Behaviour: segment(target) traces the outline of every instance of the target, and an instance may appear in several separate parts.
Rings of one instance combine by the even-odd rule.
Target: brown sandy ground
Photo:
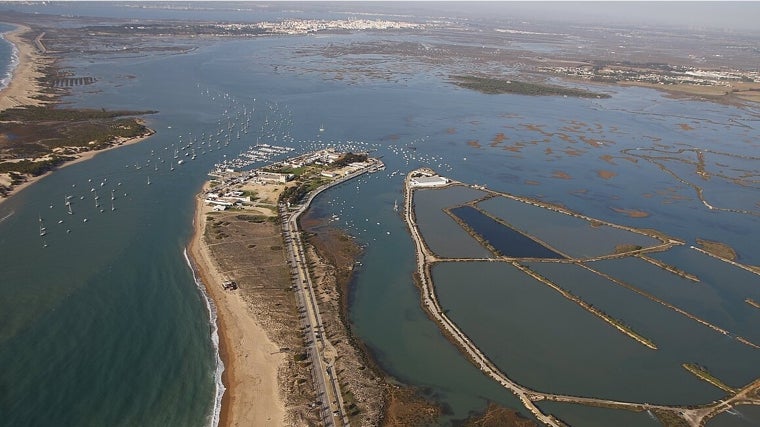
[[[732,87],[720,86],[709,86],[686,84],[663,85],[641,82],[620,82],[619,85],[624,86],[634,86],[645,87],[662,91],[667,93],[671,98],[678,99],[684,98],[709,101],[723,104],[741,106],[748,102],[760,102],[760,84],[756,83],[734,83]]]
[[[42,105],[42,90],[39,81],[44,76],[43,69],[51,64],[52,60],[42,55],[35,46],[34,42],[35,34],[32,29],[26,26],[19,25],[17,29],[5,34],[5,38],[17,47],[19,63],[14,71],[12,79],[8,86],[0,92],[0,111],[13,107],[31,105]]]
[[[318,415],[313,408],[315,398],[310,367],[306,361],[302,331],[293,325],[300,325],[299,319],[284,252],[280,226],[272,220],[258,222],[251,219],[250,212],[240,211],[209,214],[204,236],[214,260],[223,277],[236,281],[240,289],[230,292],[239,293],[252,316],[265,331],[268,337],[285,357],[278,370],[279,392],[285,403],[286,425],[318,425]],[[251,405],[238,402],[238,407]],[[278,390],[266,390],[268,394]]]
[[[618,213],[624,214],[627,215],[632,218],[641,218],[648,217],[650,214],[647,212],[638,210],[621,208],[611,207],[612,210]]]
[[[408,387],[388,385],[388,402],[385,417],[382,425],[385,427],[414,427],[431,425],[435,425],[441,412],[440,408],[430,404],[429,402],[419,396],[414,389]]]
[[[614,172],[606,170],[597,170],[597,174],[600,178],[605,179],[610,179],[616,176],[618,174]]]
[[[491,402],[484,413],[479,415],[474,416],[462,424],[462,427],[535,427],[538,425],[533,421],[522,416],[522,415],[514,411]]]
[[[737,260],[737,255],[734,249],[724,243],[697,238],[696,241],[700,247],[706,251],[723,258],[733,261]]]

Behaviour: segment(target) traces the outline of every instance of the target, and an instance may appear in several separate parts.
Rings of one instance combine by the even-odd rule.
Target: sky
[[[443,3],[442,7],[465,7],[471,11],[476,10],[493,16],[505,13],[513,13],[528,16],[542,17],[567,21],[590,22],[596,24],[607,22],[611,24],[633,24],[659,26],[663,25],[684,28],[707,28],[731,31],[760,31],[760,2],[754,1],[725,2],[675,1],[664,2],[660,1],[531,1],[511,2],[488,1],[484,2],[467,2]]]
[[[410,2],[396,0],[370,1],[363,2],[335,0],[324,2],[317,0],[302,0],[290,1],[284,0],[289,3],[323,3],[327,5],[340,3],[343,9],[353,6],[357,9],[368,8],[378,11],[390,9],[391,13],[418,12],[433,15],[444,16],[448,13],[495,18],[521,18],[527,20],[556,21],[601,24],[608,23],[612,26],[624,24],[649,25],[653,27],[668,26],[690,29],[717,29],[726,31],[760,33],[760,1],[561,1],[451,1],[425,0]],[[206,0],[180,0],[175,3],[187,3]],[[130,1],[118,0],[109,0],[116,3]],[[270,3],[273,1],[255,2],[258,3]]]

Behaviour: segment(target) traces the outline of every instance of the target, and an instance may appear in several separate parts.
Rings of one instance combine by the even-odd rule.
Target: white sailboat
[[[43,218],[42,220],[41,216],[38,216],[39,226],[39,232],[40,236],[45,236],[46,234],[46,229],[44,225]]]

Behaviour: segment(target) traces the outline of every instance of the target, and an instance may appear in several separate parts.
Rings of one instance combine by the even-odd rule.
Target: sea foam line
[[[0,80],[0,90],[5,89],[10,83],[12,79],[15,70],[19,64],[19,52],[15,44],[14,44],[9,41],[4,37],[4,33],[0,33],[0,40],[10,45],[12,50],[11,55],[11,60],[8,68],[5,73]]]
[[[204,300],[209,314],[209,321],[211,328],[211,340],[213,344],[216,361],[216,366],[214,374],[215,384],[215,392],[213,410],[209,420],[209,427],[217,427],[219,423],[221,408],[222,398],[226,389],[222,381],[222,376],[224,369],[224,364],[220,357],[219,346],[219,340],[217,320],[217,311],[212,299],[208,295],[204,285],[196,273],[196,271],[189,257],[186,249],[184,249],[183,254],[192,274],[194,281]]]

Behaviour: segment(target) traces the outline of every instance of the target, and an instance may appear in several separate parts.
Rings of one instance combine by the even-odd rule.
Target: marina
[[[433,406],[446,408],[433,425],[458,425],[493,405],[537,422],[544,417],[586,426],[651,425],[660,412],[691,405],[689,422],[710,418],[706,427],[732,425],[758,415],[747,396],[730,399],[731,410],[711,405],[726,393],[683,367],[698,364],[733,390],[748,392],[757,373],[758,327],[757,264],[756,108],[670,97],[648,88],[601,85],[610,98],[588,99],[484,94],[454,86],[444,77],[472,70],[504,72],[504,64],[489,59],[496,49],[478,42],[484,34],[531,38],[529,34],[486,32],[453,43],[444,32],[345,33],[260,37],[156,37],[139,35],[70,37],[50,31],[39,39],[83,85],[67,86],[61,105],[98,110],[156,110],[145,118],[153,136],[60,168],[0,201],[0,365],[0,383],[14,385],[0,400],[8,425],[226,425],[223,375],[233,364],[221,359],[218,310],[183,255],[195,223],[196,196],[208,178],[229,184],[215,191],[219,215],[227,215],[234,227],[257,222],[240,208],[278,210],[237,186],[285,187],[301,166],[291,159],[332,148],[339,153],[369,153],[385,165],[320,192],[300,218],[340,230],[338,241],[355,243],[358,248],[346,294],[344,319],[380,370]],[[420,302],[421,292],[415,285],[415,243],[405,225],[405,175],[422,166],[469,187],[414,189],[419,230],[439,263],[432,273],[462,280],[439,279],[439,306],[492,364],[485,371],[452,342]],[[468,206],[567,257],[505,261],[480,243],[499,236],[486,230],[471,234],[442,209]],[[65,26],[86,25],[76,17],[111,13],[119,19],[230,19],[245,15],[234,11],[136,8],[119,5],[24,4],[13,7],[66,14]],[[332,401],[318,401],[301,387],[291,408],[340,424],[342,414],[359,426],[364,414],[353,414],[351,397],[344,394],[343,414]],[[283,240],[259,241],[246,234],[237,253],[272,253]],[[314,327],[312,341],[333,340],[331,320],[304,313]],[[543,416],[534,414],[499,378],[499,371],[525,390]],[[678,242],[664,252],[651,251],[661,240],[629,229],[658,230]],[[265,346],[266,333],[250,339],[268,350],[266,356],[294,361],[301,355]],[[722,242],[736,254],[733,259],[711,256],[701,241]],[[443,66],[444,51],[425,59],[440,48],[480,55]],[[326,385],[346,374],[336,363],[322,365]],[[270,9],[250,14],[271,19],[302,13]],[[246,280],[229,274],[239,289],[219,289],[232,298],[245,291]],[[273,282],[276,295],[295,295],[292,282]],[[495,191],[535,201],[535,206],[512,198],[479,200]],[[612,401],[610,408],[595,408],[581,393]],[[245,271],[253,274],[270,266],[251,262]],[[319,307],[326,294],[317,286],[314,296]],[[304,326],[296,308],[290,325]],[[340,178],[333,170],[318,179]]]

